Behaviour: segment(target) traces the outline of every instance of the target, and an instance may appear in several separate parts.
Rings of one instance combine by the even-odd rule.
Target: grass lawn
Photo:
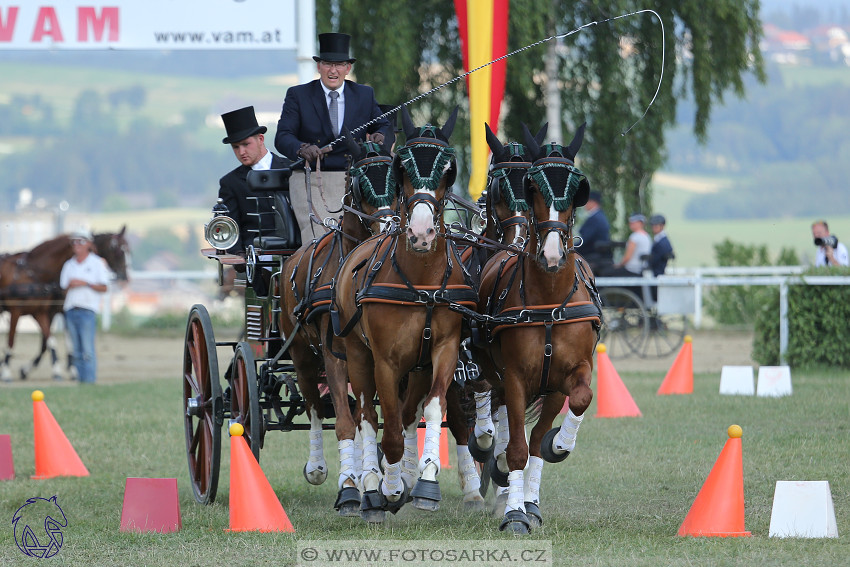
[[[719,375],[697,375],[692,396],[656,396],[661,374],[620,374],[643,414],[642,418],[596,419],[594,402],[580,431],[577,449],[564,463],[544,467],[542,505],[545,525],[528,538],[552,541],[554,565],[830,565],[846,564],[850,551],[847,536],[850,525],[850,475],[848,442],[850,385],[846,371],[793,372],[794,396],[778,399],[719,396]],[[318,487],[308,486],[300,473],[308,453],[306,432],[269,432],[260,462],[297,531],[293,534],[228,533],[229,443],[224,435],[218,502],[204,508],[193,501],[187,475],[181,415],[181,385],[176,379],[152,379],[144,382],[88,387],[53,386],[45,389],[47,404],[90,471],[91,477],[33,480],[32,412],[29,387],[6,387],[0,399],[0,434],[11,434],[17,479],[0,483],[0,517],[6,527],[0,530],[0,565],[40,565],[37,560],[24,557],[16,547],[10,519],[27,498],[56,496],[68,519],[63,546],[53,563],[66,565],[159,565],[292,564],[297,540],[410,540],[422,542],[449,539],[485,541],[512,538],[497,531],[498,520],[487,514],[464,513],[454,468],[440,474],[443,497],[441,509],[432,515],[407,507],[380,527],[365,526],[359,519],[341,518],[331,509],[336,490],[335,438],[328,432],[325,437],[331,471],[328,482]],[[747,528],[752,538],[679,538],[675,534],[727,440],[726,428],[735,422],[743,427],[743,461]],[[768,537],[774,487],[777,480],[826,480],[830,482],[840,539],[773,539]],[[129,534],[118,531],[126,477],[177,477],[183,528],[174,534]]]

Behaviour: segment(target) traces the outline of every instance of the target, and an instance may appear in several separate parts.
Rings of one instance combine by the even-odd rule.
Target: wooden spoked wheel
[[[612,358],[620,358],[635,354],[640,355],[649,330],[649,323],[647,311],[641,299],[631,290],[624,288],[606,288],[599,291],[602,304],[603,324],[600,335],[600,341],[606,345],[608,355]]]
[[[265,432],[263,418],[260,412],[258,383],[255,360],[250,345],[246,342],[241,342],[236,346],[231,379],[230,406],[231,421],[241,423],[244,428],[243,436],[258,462],[260,451],[262,446]]]
[[[202,504],[213,504],[216,495],[221,453],[221,431],[223,404],[221,387],[219,381],[218,361],[211,320],[204,305],[194,305],[190,312],[185,336],[183,366],[183,410],[189,473],[195,500]]]
[[[653,311],[649,319],[649,332],[641,353],[643,357],[662,357],[667,356],[679,350],[683,343],[687,330],[687,316],[680,314],[670,314],[660,315]]]

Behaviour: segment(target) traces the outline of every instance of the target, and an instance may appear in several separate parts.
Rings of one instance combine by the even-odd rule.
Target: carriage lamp
[[[223,202],[223,199],[219,198],[212,210],[213,218],[205,226],[205,238],[208,243],[220,252],[226,251],[230,248],[237,242],[239,235],[239,227],[235,220],[226,215],[229,211]]]

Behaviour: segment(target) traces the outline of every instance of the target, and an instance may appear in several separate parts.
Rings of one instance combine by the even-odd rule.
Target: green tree
[[[744,77],[751,72],[760,82],[765,82],[764,65],[758,44],[762,35],[758,0],[659,0],[652,5],[664,22],[664,65],[662,69],[662,33],[656,17],[648,13],[601,23],[559,40],[558,78],[565,138],[570,138],[576,127],[586,120],[588,127],[581,161],[593,184],[610,197],[615,195],[623,210],[652,210],[650,179],[665,161],[665,133],[675,122],[678,101],[690,95],[694,102],[693,134],[703,142],[714,105],[722,102],[729,91],[740,97],[745,94]],[[462,73],[461,52],[453,1],[441,0],[427,3],[389,0],[317,0],[317,31],[339,31],[351,34],[358,78],[374,87],[380,102],[403,102]],[[568,3],[510,0],[509,52],[591,22],[598,22],[646,7],[636,0],[590,0]],[[524,51],[508,59],[502,136],[520,140],[523,121],[534,129],[545,121],[545,44]],[[464,82],[458,81],[410,108],[415,120],[443,121],[454,104],[466,109]],[[453,141],[460,146],[468,129],[464,111]],[[625,222],[612,206],[609,214],[624,230]],[[663,71],[663,80],[654,103],[644,117],[644,111],[654,96]]]

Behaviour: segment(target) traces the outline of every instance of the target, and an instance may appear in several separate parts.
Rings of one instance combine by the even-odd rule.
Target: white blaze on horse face
[[[560,237],[557,231],[550,231],[547,235],[544,241],[542,250],[543,256],[546,261],[547,267],[551,269],[556,268],[563,262],[564,252]],[[554,221],[558,221],[558,213],[553,204],[549,210],[549,220]]]
[[[425,201],[419,201],[415,205],[410,213],[407,231],[407,237],[409,242],[413,249],[420,252],[429,250],[436,236],[436,232],[434,220],[435,214],[433,206],[429,203]],[[435,192],[431,191],[419,191],[417,192],[427,194],[436,199]]]

